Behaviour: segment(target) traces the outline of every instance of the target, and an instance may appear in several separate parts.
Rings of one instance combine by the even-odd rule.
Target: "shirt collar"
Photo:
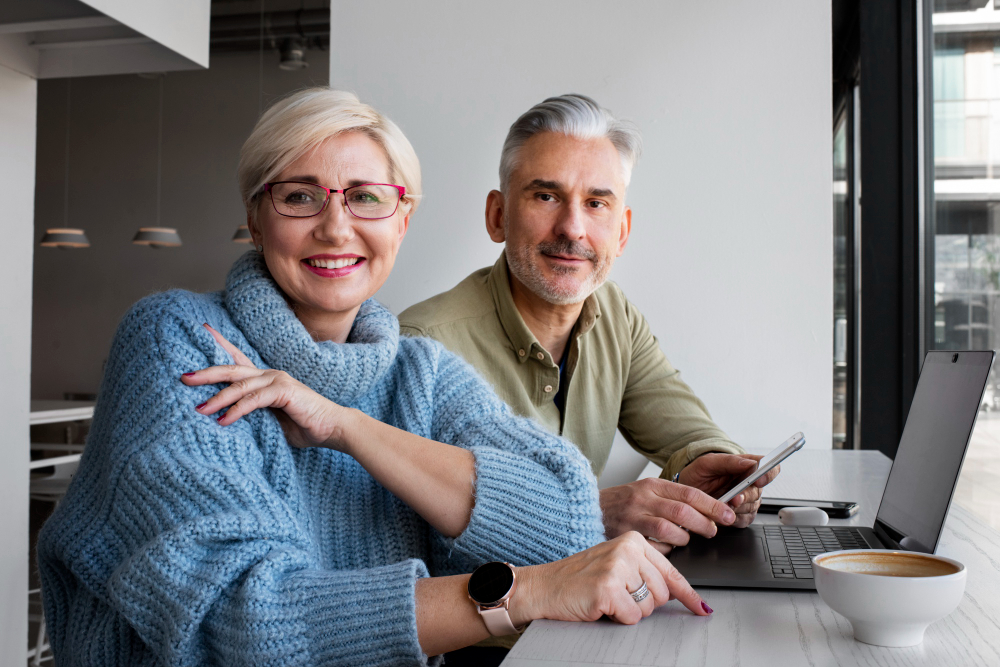
[[[537,354],[541,353],[553,363],[548,352],[538,343],[537,339],[525,323],[513,301],[505,252],[500,254],[487,279],[501,324],[513,348],[514,353],[519,362],[523,363],[530,358],[537,358]],[[595,295],[591,294],[584,302],[575,331],[576,339],[590,331],[601,314],[599,303]]]

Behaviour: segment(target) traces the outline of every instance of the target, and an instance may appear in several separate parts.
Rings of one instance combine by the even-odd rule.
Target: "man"
[[[642,315],[614,283],[605,282],[614,261],[625,251],[633,214],[624,201],[632,169],[641,149],[640,133],[585,96],[567,95],[545,100],[521,116],[511,127],[501,154],[500,189],[489,192],[486,205],[486,227],[491,239],[506,246],[495,266],[477,271],[449,291],[407,309],[399,317],[402,334],[433,337],[476,367],[515,412],[532,418],[575,443],[590,460],[596,475],[604,468],[617,428],[634,448],[664,468],[663,479],[645,480],[602,490],[601,501],[608,538],[633,529],[655,540],[662,553],[689,541],[688,529],[711,538],[718,524],[746,527],[753,519],[759,506],[760,488],[775,478],[777,468],[731,502],[736,512],[715,499],[752,470],[758,457],[748,456],[715,425],[704,406],[665,357]]]

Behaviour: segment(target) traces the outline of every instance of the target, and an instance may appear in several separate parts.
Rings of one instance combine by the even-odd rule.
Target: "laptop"
[[[814,555],[830,551],[861,548],[909,550],[930,553],[936,550],[982,401],[995,351],[929,351],[926,356],[873,527],[839,526],[809,527],[753,524],[745,529],[722,528],[711,540],[692,534],[688,545],[673,549],[668,559],[692,585],[740,588],[774,588],[815,589],[810,559]]]

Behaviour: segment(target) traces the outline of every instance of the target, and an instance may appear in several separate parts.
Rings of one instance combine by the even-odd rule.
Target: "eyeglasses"
[[[304,218],[316,216],[324,211],[333,194],[343,194],[346,205],[351,214],[362,219],[375,220],[391,217],[397,210],[401,197],[405,195],[405,187],[391,184],[367,183],[338,190],[330,189],[314,183],[291,181],[265,183],[264,191],[269,193],[274,210],[283,217]]]

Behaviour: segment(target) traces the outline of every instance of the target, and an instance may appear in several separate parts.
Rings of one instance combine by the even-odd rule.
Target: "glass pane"
[[[834,302],[833,325],[834,329],[833,370],[833,448],[841,448],[846,441],[847,423],[846,411],[847,405],[847,227],[849,219],[849,208],[847,130],[846,115],[835,126],[833,142],[833,171],[834,177],[833,192],[834,230]]]
[[[927,342],[930,349],[1000,349],[1000,32],[997,28],[1000,12],[984,0],[934,0],[934,44],[931,88],[933,92],[934,217],[933,234],[928,240],[932,265],[928,267],[928,304]],[[993,526],[1000,529],[1000,409],[997,371],[994,367],[954,500]]]

